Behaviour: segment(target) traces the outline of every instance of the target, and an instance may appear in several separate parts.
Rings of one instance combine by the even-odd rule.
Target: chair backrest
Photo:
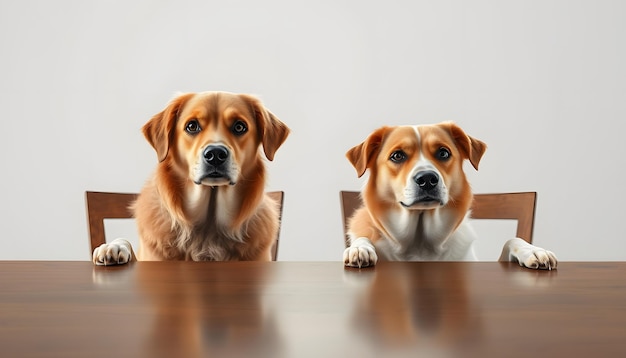
[[[138,193],[125,193],[103,192],[86,191],[86,208],[89,230],[91,255],[96,248],[106,242],[104,222],[104,219],[116,219],[133,218],[133,213],[129,208],[133,202],[137,199]],[[267,192],[267,195],[279,204],[279,228],[277,236],[272,246],[272,260],[275,261],[277,257],[278,247],[282,217],[284,195],[283,191]]]
[[[279,240],[282,223],[283,204],[284,200],[284,191],[274,191],[272,192],[267,192],[267,195],[278,203],[279,213],[279,223],[278,232],[275,240],[272,246],[271,255],[272,253],[272,261],[276,261],[278,252]]]
[[[471,218],[476,219],[502,219],[517,220],[516,236],[532,244],[536,204],[537,192],[517,192],[515,193],[502,193],[480,194],[474,194],[474,200],[471,214]]]
[[[136,199],[139,194],[133,193],[125,193],[103,192],[85,191],[86,208],[89,230],[90,242],[91,250],[90,255],[99,246],[106,242],[104,222],[104,219],[117,219],[132,218],[133,214],[129,207]]]
[[[517,220],[516,236],[532,244],[532,242],[537,192],[518,192],[514,193],[474,194],[474,200],[472,206],[471,219],[504,219]],[[347,247],[347,221],[362,204],[362,200],[358,191],[341,191],[340,195],[344,233]]]

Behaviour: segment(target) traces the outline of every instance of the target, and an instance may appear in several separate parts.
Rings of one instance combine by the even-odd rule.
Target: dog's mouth
[[[215,171],[205,176],[208,178],[225,178],[226,176],[222,173]]]
[[[229,176],[222,172],[217,170],[213,170],[213,171],[206,173],[198,179],[193,182],[198,185],[216,186],[225,185],[235,185],[235,181],[231,180]]]
[[[441,199],[436,197],[430,196],[422,196],[410,202],[400,201],[400,205],[408,209],[430,209],[445,205]]]

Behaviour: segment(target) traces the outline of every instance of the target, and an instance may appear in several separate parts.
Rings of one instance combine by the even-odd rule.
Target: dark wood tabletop
[[[561,262],[557,271],[533,271],[509,263],[383,263],[368,269],[345,269],[341,262],[277,262],[263,263],[241,262],[141,262],[119,267],[97,267],[88,262],[0,261],[0,355],[9,357],[32,356],[83,357],[230,357],[243,356],[266,357],[368,357],[423,356],[427,357],[480,356],[508,357],[515,356],[623,356],[626,352],[626,262]]]

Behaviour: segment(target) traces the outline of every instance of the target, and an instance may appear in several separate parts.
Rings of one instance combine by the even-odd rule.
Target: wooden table
[[[562,262],[555,271],[534,271],[521,268],[516,264],[486,263],[381,263],[373,269],[345,269],[340,262],[203,263],[185,262],[144,262],[118,267],[94,267],[90,262],[0,262],[0,355],[8,357],[33,356],[80,357],[229,357],[244,356],[267,357],[380,357],[411,356],[439,357],[462,356],[524,357],[545,356],[626,356],[626,263]]]

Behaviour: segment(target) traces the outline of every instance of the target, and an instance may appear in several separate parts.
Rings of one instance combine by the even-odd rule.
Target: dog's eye
[[[201,128],[197,120],[193,119],[195,120],[190,120],[186,125],[185,129],[187,133],[191,134],[195,134],[201,131]]]
[[[436,158],[442,161],[446,161],[447,160],[451,157],[451,153],[450,152],[447,148],[442,147],[438,149],[436,153]]]
[[[397,150],[392,153],[389,158],[392,162],[396,163],[400,163],[404,162],[407,158],[407,154],[400,150]]]
[[[248,128],[245,122],[239,120],[235,122],[232,127],[232,132],[237,135],[241,135],[247,132]]]

